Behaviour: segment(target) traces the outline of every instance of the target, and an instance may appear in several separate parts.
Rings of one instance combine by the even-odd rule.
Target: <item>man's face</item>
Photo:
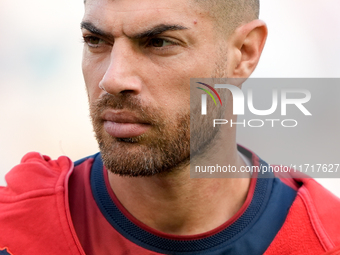
[[[178,0],[87,0],[82,25],[82,31],[85,42],[82,67],[89,98],[91,116],[105,166],[114,173],[133,176],[148,176],[167,171],[189,163],[190,153],[190,78],[222,76],[225,69],[225,56],[221,54],[221,41],[215,34],[214,23],[207,14],[188,1]]]

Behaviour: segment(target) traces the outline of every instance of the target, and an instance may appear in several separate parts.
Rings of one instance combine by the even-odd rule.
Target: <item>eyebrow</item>
[[[85,29],[89,31],[93,34],[106,38],[113,41],[114,37],[111,34],[104,31],[98,28],[90,22],[89,22],[83,21],[85,22],[81,22],[81,29]]]
[[[180,25],[173,25],[165,24],[161,24],[142,32],[136,34],[131,37],[133,39],[141,39],[149,37],[153,37],[157,35],[161,34],[167,31],[173,31],[184,30],[189,29],[185,27]]]
[[[160,24],[147,30],[128,37],[128,38],[133,39],[141,39],[153,37],[157,35],[161,34],[167,31],[172,31],[185,30],[189,28],[180,25],[174,24]],[[107,38],[110,40],[114,40],[114,39],[113,35],[102,30],[98,28],[90,22],[89,22],[83,21],[85,22],[81,22],[81,29],[85,29],[96,35]]]

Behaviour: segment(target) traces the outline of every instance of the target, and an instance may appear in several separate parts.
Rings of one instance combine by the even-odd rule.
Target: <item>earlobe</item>
[[[253,20],[251,22],[241,26],[236,29],[232,38],[233,38],[235,55],[238,57],[234,60],[236,61],[233,70],[231,70],[232,75],[229,77],[238,78],[245,78],[249,77],[256,67],[259,61],[267,36],[267,29],[266,25],[263,21],[259,20]]]

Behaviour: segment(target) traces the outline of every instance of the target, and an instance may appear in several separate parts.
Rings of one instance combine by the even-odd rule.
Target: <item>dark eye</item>
[[[163,47],[171,45],[174,45],[174,43],[168,40],[160,38],[154,38],[149,41],[149,46],[156,47]]]
[[[84,42],[89,45],[87,46],[94,47],[99,47],[99,45],[105,43],[105,41],[95,36],[84,36]]]

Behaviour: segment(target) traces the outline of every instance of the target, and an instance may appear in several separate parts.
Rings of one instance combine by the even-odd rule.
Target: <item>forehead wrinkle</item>
[[[191,29],[193,24],[192,20],[196,20],[197,17],[190,15],[186,18],[183,19],[183,15],[186,16],[187,11],[182,11],[180,10],[176,11],[176,15],[172,15],[166,11],[170,10],[179,9],[173,6],[167,7],[161,7],[147,8],[142,6],[130,7],[131,8],[135,8],[129,10],[127,6],[124,6],[118,10],[112,6],[108,6],[106,9],[104,5],[100,5],[90,1],[89,0],[85,11],[84,20],[95,25],[98,29],[106,34],[111,34],[116,38],[123,35],[130,39],[140,39],[149,37],[169,31],[175,31]],[[118,13],[127,13],[132,15],[124,15],[123,17],[119,18],[120,14]],[[146,10],[151,13],[148,15],[146,14]],[[127,20],[124,16],[128,16]],[[134,11],[136,15],[133,15]],[[152,12],[155,15],[151,15]],[[91,22],[93,18],[93,22]]]
[[[119,13],[125,13],[138,11],[139,12],[151,11],[158,10],[166,10],[177,9],[173,7],[163,6],[165,7],[156,7],[152,8],[146,7],[145,8],[139,7],[134,8],[136,9],[132,9],[131,5],[127,6],[129,7],[121,7],[121,9],[126,9],[131,8],[129,9],[131,10],[118,10],[114,8],[110,8],[110,12],[111,11]],[[86,6],[88,5],[92,5],[93,6],[97,4],[89,3],[86,5],[85,6],[85,12],[86,14],[86,9],[88,8],[90,8]],[[106,5],[104,9],[107,9],[107,7]]]
[[[175,8],[165,7],[163,8],[147,8],[141,9],[125,10],[113,10],[114,12],[121,13],[137,12],[142,12],[154,10],[170,10]]]
[[[169,6],[159,7],[150,8],[148,7],[137,7],[134,9],[130,9],[134,7],[129,6],[127,7],[121,7],[119,8],[124,10],[117,10],[116,8],[107,6],[105,5],[97,5],[93,3],[88,3],[88,5],[95,6],[94,8],[97,9],[103,9],[104,12],[107,11],[119,13],[126,13],[137,12],[141,12],[145,15],[143,16],[148,16],[144,13],[147,11],[152,11],[171,10],[176,10],[176,13],[179,13],[180,10],[180,12],[184,9],[179,9],[175,7],[167,7]],[[91,7],[89,7],[85,6],[85,16],[88,12],[87,9],[91,9]],[[126,9],[131,8],[128,10]]]

